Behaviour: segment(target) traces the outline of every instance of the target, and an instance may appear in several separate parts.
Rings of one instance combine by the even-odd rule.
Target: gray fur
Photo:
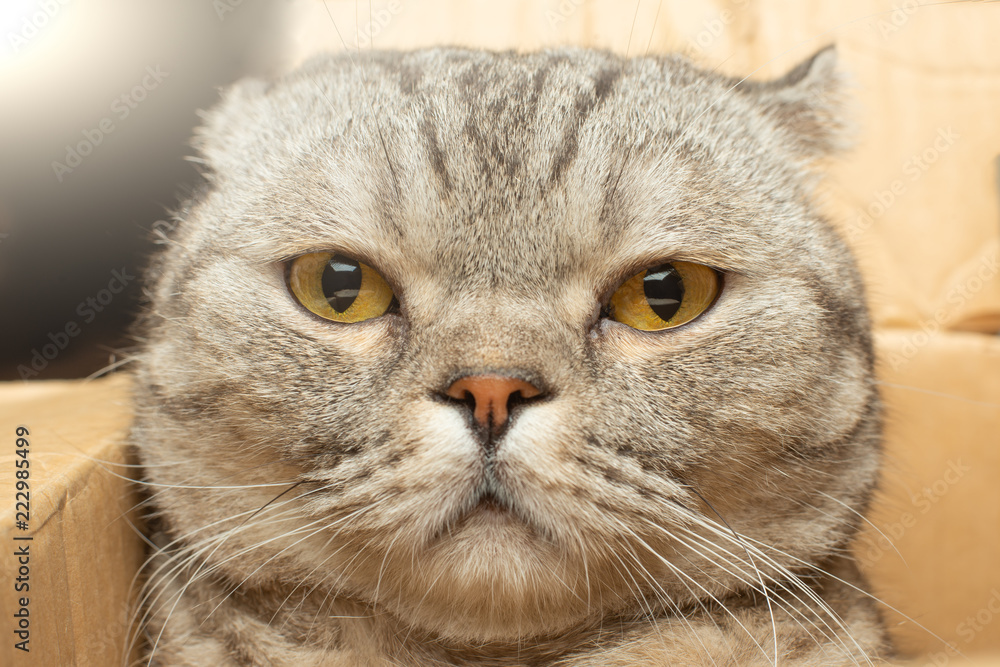
[[[880,412],[862,284],[845,245],[810,205],[813,164],[839,145],[839,77],[829,48],[776,82],[739,84],[672,56],[625,59],[604,52],[570,49],[524,54],[435,49],[321,57],[275,82],[245,81],[228,90],[197,136],[210,187],[187,210],[151,272],[133,439],[146,469],[162,549],[152,561],[144,615],[154,661],[163,664],[501,665],[770,664],[858,664],[885,649],[881,626],[844,551],[872,489],[879,462]],[[613,288],[641,269],[669,258],[708,264],[726,275],[721,297],[701,318],[669,332],[641,332],[600,316]],[[299,307],[283,281],[286,260],[316,250],[338,250],[374,266],[393,286],[401,312],[351,326],[323,321]],[[456,376],[485,371],[513,374],[546,390],[545,399],[517,407],[488,465],[464,409],[439,398]],[[507,512],[500,519],[469,513],[486,476]]]

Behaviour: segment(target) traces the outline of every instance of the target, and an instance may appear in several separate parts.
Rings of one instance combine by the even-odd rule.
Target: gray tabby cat
[[[244,81],[230,90],[197,136],[209,187],[178,216],[180,225],[155,264],[138,371],[134,437],[151,491],[158,550],[149,566],[143,616],[149,661],[165,665],[865,665],[887,651],[884,630],[846,549],[869,499],[879,464],[880,406],[861,282],[845,244],[810,205],[813,164],[838,146],[840,84],[832,48],[822,51],[778,81],[740,84],[671,55],[626,59],[604,52],[568,49],[525,54],[436,49],[323,57],[274,82]]]

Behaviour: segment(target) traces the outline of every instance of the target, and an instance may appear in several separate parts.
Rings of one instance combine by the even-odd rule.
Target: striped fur
[[[159,547],[150,564],[143,617],[154,665],[410,665],[865,664],[885,647],[881,626],[855,567],[842,555],[869,497],[879,464],[880,411],[862,285],[847,248],[810,205],[814,163],[839,145],[839,77],[831,48],[774,82],[739,84],[672,56],[626,59],[604,52],[568,49],[525,54],[435,49],[322,57],[274,82],[247,80],[229,90],[196,137],[209,186],[178,215],[179,225],[150,271],[133,438],[145,468]],[[658,334],[638,331],[600,316],[611,290],[636,271],[669,258],[709,264],[726,275],[722,295],[704,317]],[[284,261],[315,250],[338,250],[376,267],[397,292],[401,312],[350,326],[321,321],[297,305],[284,284]],[[488,464],[464,410],[439,398],[460,374],[507,372],[545,389],[546,399],[517,407]],[[483,513],[473,507],[488,473],[504,513]]]

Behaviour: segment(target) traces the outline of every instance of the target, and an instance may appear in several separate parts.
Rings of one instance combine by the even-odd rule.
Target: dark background
[[[287,34],[282,3],[247,0],[173,0],[169,2],[98,0],[3,0],[0,10],[0,147],[0,311],[3,315],[0,331],[0,380],[17,380],[30,368],[32,381],[86,376],[123,357],[121,351],[134,343],[126,335],[137,310],[141,288],[138,276],[119,294],[104,293],[116,272],[139,276],[155,246],[150,231],[201,179],[189,157],[191,132],[199,124],[198,110],[210,107],[218,98],[220,88],[245,75],[267,76],[283,71]],[[67,147],[88,141],[87,134],[100,140],[60,182],[52,162],[67,163]],[[111,301],[97,313],[85,301],[111,296]],[[59,334],[75,324],[79,333],[72,337]],[[45,348],[52,360],[35,356]],[[160,71],[159,84],[148,72]]]

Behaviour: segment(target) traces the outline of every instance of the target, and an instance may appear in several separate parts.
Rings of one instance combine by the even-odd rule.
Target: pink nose
[[[475,404],[474,417],[479,424],[488,430],[498,431],[506,422],[508,417],[508,401],[515,392],[519,392],[522,398],[528,399],[540,395],[541,391],[528,382],[515,378],[497,375],[475,375],[462,377],[451,385],[446,392],[449,397],[459,400],[465,400],[468,394],[472,395]]]

